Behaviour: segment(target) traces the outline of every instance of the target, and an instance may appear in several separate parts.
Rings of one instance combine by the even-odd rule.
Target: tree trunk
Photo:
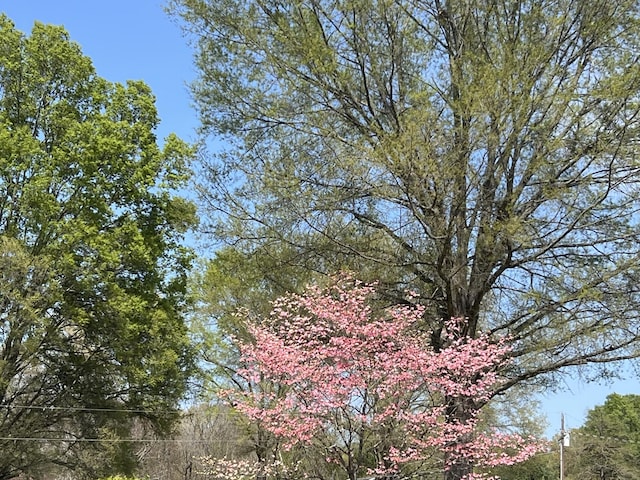
[[[450,397],[445,400],[447,405],[446,412],[446,418],[447,422],[452,423],[464,424],[471,420],[475,415],[479,407],[472,398],[464,397]],[[446,451],[444,460],[447,467],[444,472],[444,480],[460,480],[473,473],[473,461],[466,456],[458,456]],[[473,442],[472,433],[459,436],[455,444],[460,445],[465,445]]]

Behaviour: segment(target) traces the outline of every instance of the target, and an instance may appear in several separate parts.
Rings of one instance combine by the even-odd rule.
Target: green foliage
[[[238,314],[239,310],[251,316],[266,315],[272,309],[271,301],[286,292],[297,291],[310,277],[309,273],[292,267],[276,266],[271,258],[260,255],[246,255],[232,248],[223,248],[218,250],[213,258],[201,264],[199,268],[191,277],[192,295],[199,301],[191,323],[191,329],[203,360],[208,366],[204,377],[205,389],[203,393],[207,396],[215,395],[216,390],[221,387],[226,388],[230,382],[237,381],[235,371],[238,356],[236,340],[249,338],[246,328],[247,317]]]
[[[607,374],[607,363],[638,356],[638,333],[631,323],[640,307],[637,263],[640,241],[637,225],[639,166],[635,155],[640,119],[640,64],[634,60],[640,47],[638,6],[631,0],[583,2],[496,1],[438,2],[335,0],[301,1],[175,0],[169,4],[197,40],[200,77],[192,88],[202,116],[203,130],[227,141],[228,148],[205,164],[201,192],[210,212],[208,222],[217,239],[231,243],[243,255],[269,259],[262,274],[283,267],[330,274],[347,266],[364,280],[379,280],[389,297],[400,298],[407,287],[420,293],[436,319],[466,318],[461,335],[474,337],[487,330],[497,335],[513,335],[516,366],[505,374],[504,391],[521,382],[547,381],[552,374],[577,366],[604,366],[593,375]],[[441,347],[442,339],[434,335],[434,346]]]
[[[505,370],[495,395],[518,385],[553,381],[553,375],[579,367],[589,376],[607,375],[610,363],[639,357],[638,340],[640,230],[638,226],[640,170],[636,152],[640,130],[640,14],[636,0],[552,1],[484,0],[415,2],[411,0],[172,0],[170,7],[196,39],[199,77],[192,87],[205,132],[223,139],[228,148],[205,163],[201,192],[209,209],[209,230],[247,257],[268,258],[269,271],[292,267],[330,274],[347,266],[364,281],[378,280],[388,298],[401,298],[406,288],[417,291],[429,309],[425,317],[436,350],[446,345],[438,327],[451,316],[465,319],[459,336],[474,338],[484,332],[512,337],[514,365]],[[467,465],[447,474],[456,479],[469,473]],[[452,416],[466,414],[451,404]]]
[[[196,223],[194,204],[174,194],[188,178],[188,161],[195,151],[172,134],[160,148],[154,133],[158,119],[150,87],[137,80],[115,85],[97,76],[90,61],[62,28],[35,23],[30,37],[20,33],[5,15],[0,15],[0,327],[0,437],[22,437],[32,439],[19,442],[0,441],[0,478],[8,478],[52,462],[72,467],[82,465],[83,449],[92,448],[92,443],[77,443],[74,439],[97,438],[107,430],[124,436],[135,415],[124,410],[145,411],[144,417],[162,431],[169,431],[193,368],[193,357],[184,320],[187,305],[186,278],[193,254],[183,244],[183,235]],[[99,472],[101,466],[83,465]]]
[[[510,466],[503,466],[494,469],[490,472],[502,480],[556,480],[559,476],[559,460],[557,452],[555,453],[540,453],[521,463]]]
[[[610,394],[604,404],[595,407],[588,412],[587,418],[583,426],[572,432],[572,447],[567,449],[568,460],[567,469],[567,478],[608,480],[613,479],[640,479],[640,395],[628,395]]]

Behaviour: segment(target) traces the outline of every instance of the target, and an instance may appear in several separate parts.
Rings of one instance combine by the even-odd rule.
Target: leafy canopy
[[[417,290],[428,309],[423,319],[434,349],[446,348],[453,339],[442,334],[450,317],[465,319],[456,335],[465,339],[508,336],[512,341],[511,359],[492,396],[520,385],[542,384],[573,367],[582,367],[590,377],[608,373],[610,363],[638,357],[640,299],[638,262],[640,257],[638,136],[640,124],[640,14],[637,0],[547,0],[432,0],[173,0],[170,5],[196,39],[199,77],[193,86],[205,133],[225,141],[223,150],[206,161],[201,191],[209,213],[206,223],[215,239],[231,244],[250,265],[270,265],[288,272],[297,269],[330,274],[345,267],[358,272],[359,279],[377,280],[390,303],[400,303],[404,289]],[[454,424],[469,413],[451,397],[447,415]],[[450,470],[449,480],[460,479],[469,473],[469,465],[461,464]]]
[[[637,220],[640,172],[636,152],[640,114],[640,35],[638,5],[634,0],[472,1],[347,0],[285,1],[224,0],[175,0],[169,4],[196,39],[200,78],[192,85],[205,132],[225,141],[226,148],[203,165],[202,192],[211,233],[250,258],[249,263],[300,269],[331,273],[348,266],[366,279],[379,279],[388,297],[399,300],[405,287],[417,290],[433,306],[428,321],[443,324],[453,316],[467,319],[459,335],[475,338],[484,331],[513,338],[515,366],[498,390],[537,380],[576,365],[597,365],[637,357],[639,295],[637,273],[640,240]],[[443,336],[433,335],[434,346],[444,343]]]
[[[185,284],[192,253],[183,246],[183,236],[195,223],[194,205],[174,193],[188,178],[187,161],[194,155],[193,149],[171,134],[160,147],[154,133],[158,121],[154,98],[148,86],[138,80],[115,85],[96,75],[92,64],[63,28],[36,23],[29,37],[18,31],[4,14],[0,19],[0,437],[47,438],[51,441],[0,441],[0,478],[10,478],[53,462],[75,468],[85,467],[99,475],[119,468],[115,462],[103,472],[79,452],[92,446],[77,439],[125,436],[134,414],[125,410],[144,411],[146,418],[165,431],[169,427],[194,365],[184,322],[187,300]]]
[[[586,421],[583,426],[571,432],[572,447],[567,448],[567,474],[577,478],[606,480],[615,478],[622,479],[636,479],[640,474],[640,466],[638,462],[640,455],[640,395],[630,395],[611,394],[606,399],[605,404],[596,406],[588,412]]]

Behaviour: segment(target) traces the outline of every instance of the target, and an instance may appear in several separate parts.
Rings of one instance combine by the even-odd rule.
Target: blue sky
[[[195,76],[191,51],[177,24],[163,12],[164,0],[115,0],[103,1],[81,0],[0,0],[0,10],[13,20],[18,29],[28,34],[36,20],[48,24],[63,25],[73,40],[81,46],[83,53],[92,59],[98,75],[110,81],[143,80],[149,85],[157,98],[157,105],[161,121],[158,133],[159,138],[163,138],[172,131],[188,142],[195,140],[196,116],[192,107],[187,85]]]
[[[186,141],[194,141],[198,121],[191,105],[187,84],[195,78],[191,50],[177,25],[164,13],[162,0],[116,0],[102,1],[80,0],[0,0],[0,10],[8,15],[15,23],[17,28],[26,33],[30,32],[34,21],[65,26],[71,38],[81,46],[84,53],[92,59],[98,74],[108,80],[122,82],[128,79],[143,80],[151,87],[157,98],[157,105],[161,121],[158,133],[160,139],[173,131]],[[583,384],[568,377],[565,391],[541,397],[541,405],[549,420],[548,434],[559,431],[561,413],[565,413],[565,421],[568,428],[580,426],[588,409],[603,402],[608,394],[614,392],[625,394],[631,393],[640,394],[639,378],[631,376],[629,380],[615,382],[609,385]]]

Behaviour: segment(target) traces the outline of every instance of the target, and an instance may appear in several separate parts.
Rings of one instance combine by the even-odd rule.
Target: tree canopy
[[[246,256],[270,259],[265,263],[329,273],[347,266],[365,280],[379,279],[391,299],[398,300],[405,288],[416,289],[432,311],[424,320],[437,319],[432,340],[436,349],[447,343],[440,330],[452,316],[467,319],[460,336],[511,335],[515,362],[495,394],[519,383],[547,380],[568,367],[592,365],[605,370],[610,362],[638,357],[639,331],[638,259],[640,246],[637,143],[640,117],[640,36],[638,4],[633,0],[570,1],[474,0],[465,1],[361,0],[173,0],[169,6],[195,38],[200,76],[192,87],[205,131],[226,142],[223,151],[206,161],[202,189],[210,232]]]
[[[108,469],[132,468],[127,443],[115,443],[120,465],[111,457],[102,465],[91,465],[81,451],[100,444],[84,440],[125,436],[133,417],[143,417],[161,430],[167,432],[194,366],[184,318],[187,303],[186,276],[193,254],[182,245],[184,233],[195,225],[195,206],[175,193],[188,178],[187,163],[194,153],[192,148],[171,134],[160,147],[154,133],[158,120],[153,94],[141,80],[114,85],[97,75],[92,64],[63,28],[35,23],[30,37],[17,30],[5,14],[0,17],[0,478],[10,478],[54,463],[79,469],[86,467],[95,474],[119,473]]]
[[[571,439],[572,446],[567,449],[568,458],[567,475],[574,478],[607,480],[612,479],[636,479],[640,477],[640,395],[622,395],[614,393],[608,396],[604,404],[595,407],[589,411],[584,425],[572,432]]]

